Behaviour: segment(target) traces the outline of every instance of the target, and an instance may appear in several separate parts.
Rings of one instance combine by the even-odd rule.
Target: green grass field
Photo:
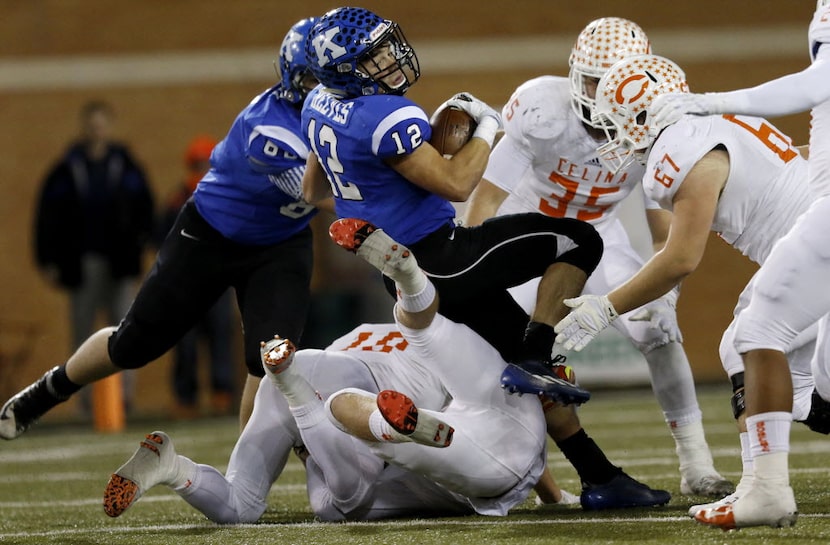
[[[170,432],[180,453],[224,470],[237,433],[234,419],[214,419],[184,423],[161,421],[135,422],[125,433],[101,435],[77,426],[42,425],[17,440],[0,444],[0,543],[35,545],[146,544],[391,544],[557,544],[650,543],[679,545],[737,543],[759,544],[830,543],[830,491],[828,487],[830,440],[794,423],[791,457],[791,477],[801,513],[794,529],[755,528],[726,533],[697,525],[685,515],[688,507],[705,499],[681,496],[673,444],[650,390],[631,391],[598,391],[579,413],[586,428],[614,462],[642,481],[670,490],[674,496],[670,504],[664,508],[585,512],[580,509],[536,509],[531,499],[506,518],[475,517],[340,524],[317,524],[311,515],[305,493],[303,468],[294,457],[271,491],[270,507],[259,524],[229,527],[212,524],[164,486],[152,490],[120,518],[108,519],[101,507],[102,492],[111,472],[130,456],[144,434],[158,428]],[[734,480],[740,472],[739,447],[729,408],[729,390],[722,388],[702,388],[699,392],[708,438],[719,470]],[[578,493],[576,474],[554,446],[549,453],[552,470],[563,488]]]

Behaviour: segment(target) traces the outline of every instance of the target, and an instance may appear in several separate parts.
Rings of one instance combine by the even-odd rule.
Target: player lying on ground
[[[544,471],[546,437],[542,405],[536,396],[514,396],[501,389],[498,377],[506,364],[497,351],[468,328],[438,315],[436,292],[406,248],[395,244],[380,230],[362,242],[358,253],[396,280],[401,294],[396,310],[398,329],[391,325],[364,325],[323,351],[306,349],[295,354],[289,341],[278,339],[263,343],[262,356],[268,375],[282,394],[268,381],[263,380],[257,393],[254,413],[231,456],[227,476],[176,454],[169,438],[161,432],[150,434],[131,459],[114,473],[107,487],[104,503],[107,514],[117,517],[153,485],[166,484],[213,521],[227,523],[256,521],[265,510],[268,491],[283,469],[291,448],[305,447],[309,455],[306,462],[309,499],[314,514],[324,520],[363,519],[426,514],[469,514],[503,515],[525,499]],[[612,476],[600,484],[586,479],[581,501],[588,508],[665,504],[669,493],[649,489],[613,467],[603,456]],[[548,477],[541,484],[550,486],[540,496],[561,501],[563,496]],[[286,416],[286,404],[294,418]]]

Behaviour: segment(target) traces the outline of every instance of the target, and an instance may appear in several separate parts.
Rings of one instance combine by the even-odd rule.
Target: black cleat
[[[55,406],[69,398],[67,397],[60,398],[49,389],[48,378],[59,367],[54,367],[35,382],[30,385],[9,399],[0,410],[0,437],[7,440],[15,439],[23,433],[43,415]]]

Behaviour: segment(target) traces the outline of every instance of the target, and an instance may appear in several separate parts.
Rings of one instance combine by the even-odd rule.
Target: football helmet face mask
[[[321,83],[334,92],[349,97],[383,93],[403,95],[420,77],[419,63],[413,48],[408,43],[402,31],[395,22],[383,19],[369,10],[349,7],[335,9],[325,14],[312,29],[305,45],[310,70]]]
[[[311,17],[299,21],[293,25],[284,38],[280,48],[278,71],[281,79],[280,83],[279,96],[295,105],[301,103],[307,94],[317,83],[308,68],[305,56],[305,42],[309,32],[319,18]]]
[[[569,60],[570,69],[569,74],[572,107],[581,120],[585,123],[596,128],[601,128],[594,125],[593,110],[595,99],[595,84],[614,63],[626,57],[651,53],[650,43],[644,31],[635,23],[626,19],[610,17],[595,20],[588,24],[580,33],[573,47]]]
[[[642,55],[624,59],[614,64],[600,80],[597,90],[595,110],[595,123],[602,128],[608,141],[597,149],[601,163],[614,173],[621,171],[637,159],[644,161],[646,152],[663,127],[654,125],[648,110],[655,97],[663,93],[689,91],[684,72],[671,60],[655,55]]]

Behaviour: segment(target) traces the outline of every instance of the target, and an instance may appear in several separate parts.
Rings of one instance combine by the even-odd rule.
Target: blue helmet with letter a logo
[[[348,97],[353,97],[383,93],[401,95],[418,79],[420,72],[418,61],[413,48],[409,45],[397,23],[382,18],[371,11],[361,8],[344,7],[329,11],[313,26],[305,43],[306,57],[311,72],[319,81],[333,92]]]

